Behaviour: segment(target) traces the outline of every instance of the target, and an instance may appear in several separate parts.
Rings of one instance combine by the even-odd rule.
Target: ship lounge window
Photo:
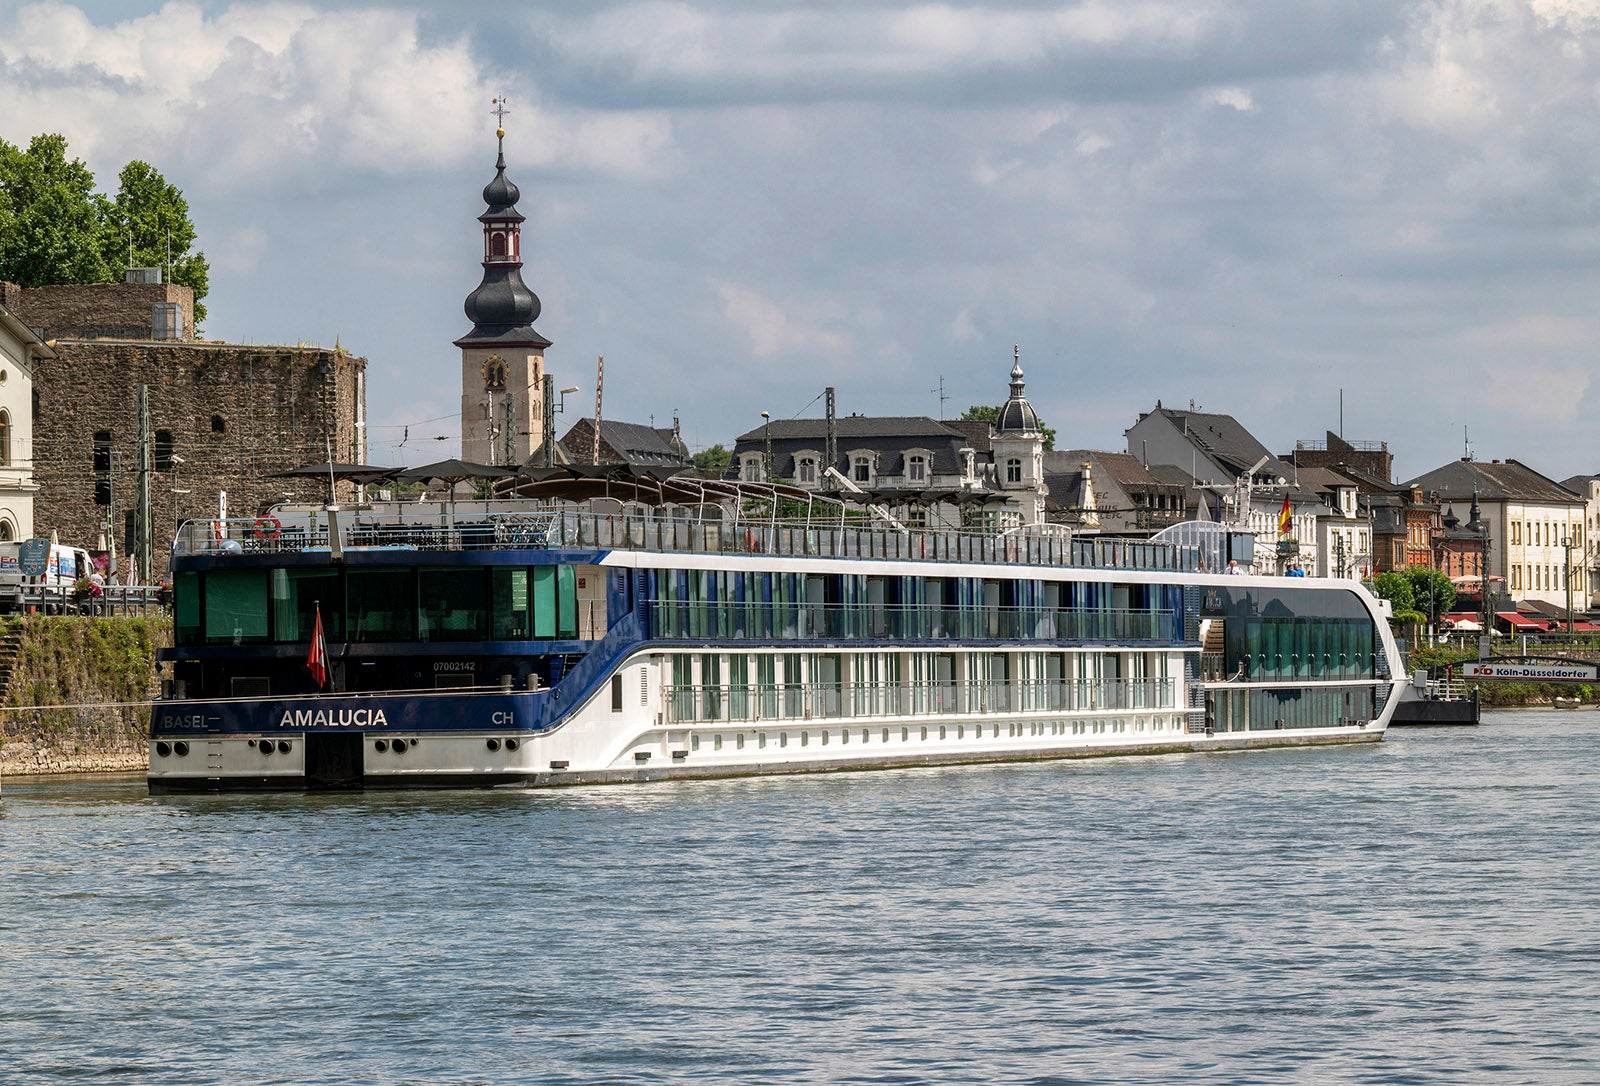
[[[426,641],[467,641],[484,640],[488,633],[488,579],[481,567],[419,569],[420,635]]]
[[[359,642],[414,640],[416,635],[416,572],[411,569],[365,570],[351,569],[346,574],[347,612],[351,640]]]
[[[340,604],[340,589],[337,572],[329,569],[278,569],[271,570],[271,581],[274,625],[273,637],[276,642],[309,642],[317,614],[321,615],[325,639],[334,642],[345,640],[343,608]]]
[[[201,638],[201,574],[181,571],[174,576],[175,642],[182,645],[197,643]]]
[[[213,643],[233,643],[265,641],[269,634],[269,603],[267,570],[255,571],[222,571],[209,573],[205,581],[205,641]]]

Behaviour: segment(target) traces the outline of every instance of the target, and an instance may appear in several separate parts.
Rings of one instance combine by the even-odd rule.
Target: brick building
[[[272,473],[327,459],[365,460],[365,360],[338,349],[300,346],[250,346],[194,340],[192,291],[179,285],[134,283],[22,288],[0,285],[2,303],[41,335],[55,355],[35,363],[32,428],[35,533],[57,532],[61,540],[97,548],[110,541],[119,553],[128,553],[139,477],[138,386],[148,386],[151,532],[157,573],[176,526],[185,519],[216,519],[224,493],[229,517],[252,517],[274,501],[327,499],[325,481],[271,478]],[[111,452],[111,505],[96,504],[95,454],[97,446]],[[354,497],[350,484],[341,484],[341,502]]]

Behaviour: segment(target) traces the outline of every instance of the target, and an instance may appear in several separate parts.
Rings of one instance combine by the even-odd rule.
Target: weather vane
[[[491,100],[495,108],[490,112],[497,117],[497,138],[503,139],[505,133],[503,125],[504,117],[509,111],[507,98],[502,95]]]

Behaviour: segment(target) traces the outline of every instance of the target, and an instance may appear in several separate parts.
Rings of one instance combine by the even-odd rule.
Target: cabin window
[[[331,642],[344,640],[344,613],[340,603],[338,574],[331,570],[279,569],[271,570],[271,581],[275,642],[305,642],[311,639],[316,616],[320,612],[322,619],[325,639]]]
[[[179,572],[174,578],[175,638],[177,644],[193,644],[199,642],[201,635],[201,575],[193,572]]]
[[[623,678],[620,672],[613,675],[611,679],[611,712],[616,713],[623,711]]]
[[[488,581],[482,568],[464,568],[422,569],[418,571],[420,618],[419,632],[421,639],[431,641],[467,641],[484,640],[488,633]]]
[[[531,614],[529,586],[529,571],[522,567],[493,567],[491,573],[492,637],[496,640],[525,640],[531,636]]]
[[[205,576],[205,641],[213,643],[235,643],[265,641],[269,632],[268,581],[267,571],[215,571]]]
[[[410,569],[380,570],[349,569],[346,574],[347,620],[350,640],[360,642],[415,640],[416,634],[416,571]]]

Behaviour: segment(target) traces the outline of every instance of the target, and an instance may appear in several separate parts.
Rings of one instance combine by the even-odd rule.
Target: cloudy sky
[[[973,4],[867,0],[452,4],[0,2],[0,136],[15,143],[54,130],[109,184],[128,158],[148,159],[185,192],[213,270],[207,335],[246,343],[339,343],[369,360],[373,461],[417,463],[456,453],[462,299],[479,281],[481,189],[494,170],[493,96],[509,97],[507,163],[523,194],[525,278],[541,298],[557,383],[581,386],[560,426],[593,409],[596,356],[606,356],[605,416],[666,426],[678,414],[692,449],[728,442],[761,419],[821,414],[821,388],[836,385],[841,413],[941,414],[1003,400],[1013,345],[1020,343],[1030,397],[1063,446],[1124,449],[1124,430],[1157,401],[1233,414],[1277,452],[1341,427],[1349,440],[1387,440],[1403,478],[1463,455],[1517,458],[1554,477],[1600,471],[1600,395],[1592,382],[1600,329],[1600,3],[1595,0],[1102,0]]]

